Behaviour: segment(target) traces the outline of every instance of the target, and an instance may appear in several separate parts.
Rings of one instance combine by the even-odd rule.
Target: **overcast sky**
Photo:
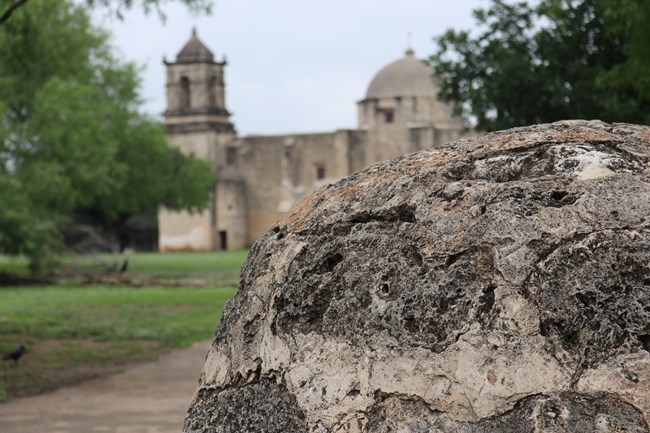
[[[487,4],[485,0],[217,0],[211,16],[194,17],[180,4],[173,2],[163,8],[168,18],[163,24],[155,13],[146,16],[137,9],[126,13],[123,22],[107,18],[102,14],[96,14],[96,23],[112,32],[114,45],[125,58],[142,66],[143,90],[146,111],[158,117],[165,108],[165,73],[162,59],[174,60],[176,55],[189,38],[193,26],[197,27],[198,36],[213,52],[219,61],[225,55],[228,61],[225,73],[227,108],[240,135],[328,131],[340,128],[355,128],[357,123],[356,102],[364,97],[370,80],[383,66],[403,56],[408,43],[407,34],[411,33],[411,44],[418,57],[425,58],[434,51],[433,37],[451,27],[469,29],[472,25],[471,9]]]

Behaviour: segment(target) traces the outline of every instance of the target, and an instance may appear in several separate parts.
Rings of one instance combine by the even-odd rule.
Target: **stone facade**
[[[371,164],[407,153],[439,146],[443,143],[461,137],[461,119],[452,115],[452,108],[436,99],[437,88],[431,78],[432,71],[416,58],[412,50],[407,50],[404,57],[391,63],[378,72],[370,84],[365,98],[358,102],[359,129],[317,133],[238,137],[225,104],[224,60],[216,62],[213,54],[194,34],[177,55],[176,62],[167,62],[167,107],[164,124],[171,143],[183,151],[211,161],[216,174],[211,207],[198,215],[161,209],[159,213],[159,247],[161,251],[238,249],[248,247],[271,227],[299,201],[323,185],[334,182]]]

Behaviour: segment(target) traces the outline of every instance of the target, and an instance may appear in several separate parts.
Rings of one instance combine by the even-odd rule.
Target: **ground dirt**
[[[40,432],[61,433],[173,433],[180,431],[186,411],[196,387],[202,365],[210,342],[199,342],[191,347],[166,354],[156,361],[138,365],[121,372],[88,381],[41,395],[19,399],[5,404],[0,404],[0,433]]]

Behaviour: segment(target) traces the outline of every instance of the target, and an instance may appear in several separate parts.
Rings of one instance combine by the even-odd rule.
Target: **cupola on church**
[[[432,79],[432,70],[416,57],[412,49],[408,49],[403,57],[382,68],[370,82],[365,97],[358,102],[358,129],[338,129],[332,132],[238,137],[226,106],[225,57],[220,62],[194,33],[172,62],[165,61],[167,72],[166,84],[167,106],[164,116],[164,124],[170,143],[184,152],[208,160],[213,166],[215,177],[210,206],[204,212],[192,214],[161,209],[159,213],[159,250],[164,251],[200,251],[247,248],[269,229],[300,200],[322,186],[340,179],[372,164],[404,154],[439,146],[460,137],[462,130],[460,118],[452,114],[452,108],[437,99],[437,89]]]

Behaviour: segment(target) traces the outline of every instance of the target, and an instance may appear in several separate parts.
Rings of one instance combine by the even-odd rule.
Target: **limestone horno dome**
[[[371,82],[367,90],[366,99],[393,97],[426,96],[436,96],[437,89],[432,80],[433,71],[420,60],[416,58],[412,49],[408,49],[405,53],[404,57],[389,64],[380,70],[375,76]]]

